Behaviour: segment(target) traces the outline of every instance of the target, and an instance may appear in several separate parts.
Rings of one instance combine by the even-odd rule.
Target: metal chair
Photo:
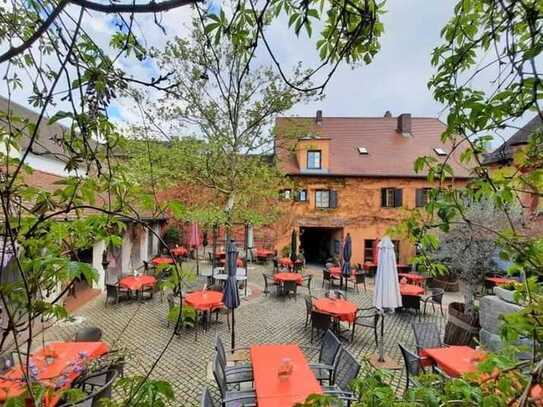
[[[312,274],[307,274],[307,275],[303,277],[302,286],[303,284],[303,282],[307,282],[306,288],[307,288],[310,295],[311,295],[311,288]]]
[[[74,338],[74,342],[96,342],[100,341],[102,336],[102,330],[96,327],[85,327],[76,331]]]
[[[358,376],[361,366],[353,355],[343,348],[340,352],[334,373],[334,386],[324,386],[323,389],[325,394],[331,395],[337,397],[349,406],[352,402],[357,400],[353,392],[349,391],[351,382]]]
[[[420,373],[424,373],[425,371],[422,365],[422,358],[417,354],[412,352],[405,348],[402,344],[398,344],[401,351],[405,366],[406,374],[406,386],[405,391],[407,392],[410,386],[417,387],[419,384],[415,377],[419,375]]]
[[[354,322],[352,323],[351,344],[354,340],[355,330],[357,326],[372,328],[374,332],[374,337],[376,346],[378,346],[378,329],[379,321],[381,321],[381,337],[384,333],[384,315],[379,312],[374,306],[369,308],[358,308],[357,311]]]
[[[295,301],[297,298],[297,288],[298,286],[296,281],[284,281],[282,285],[282,290],[284,295],[286,295],[290,298],[294,297]]]
[[[311,312],[311,343],[313,343],[314,330],[316,329],[319,333],[323,331],[329,330],[332,326],[332,319],[330,314],[322,313],[313,309]]]
[[[357,271],[355,274],[347,279],[347,285],[349,282],[353,283],[354,289],[358,292],[360,292],[359,288],[359,284],[363,284],[364,288],[364,291],[367,291],[366,284],[365,280],[366,276],[365,272],[361,271]]]
[[[277,287],[278,285],[274,280],[273,282],[273,277],[265,273],[262,273],[264,281],[264,289],[263,293],[266,295],[267,295],[271,292],[269,291],[270,285]],[[272,282],[270,283],[271,282],[267,279],[272,279]]]
[[[251,405],[256,405],[256,394],[254,390],[242,391],[230,391],[228,388],[225,371],[223,370],[218,353],[214,356],[213,365],[213,374],[221,395],[223,407]]]
[[[432,306],[433,311],[435,312],[435,304],[439,305],[442,317],[443,316],[444,316],[442,305],[443,296],[445,291],[441,288],[432,288],[431,291],[431,295],[422,299],[422,303],[424,304],[423,309],[423,315],[425,315],[426,311],[426,307],[429,302]]]
[[[412,322],[412,328],[414,333],[417,349],[419,352],[425,348],[438,348],[444,346],[441,339],[439,329],[436,323],[430,322],[422,323],[418,323]]]
[[[97,407],[103,405],[103,399],[111,399],[112,391],[112,386],[118,376],[118,372],[114,369],[110,369],[106,372],[102,371],[92,373],[76,381],[73,387],[82,389],[84,391],[90,388],[91,393],[81,400],[74,402],[69,401],[61,404],[61,407],[75,406],[80,407]],[[103,385],[97,386],[91,382],[98,376],[102,376],[106,374],[107,380]]]
[[[336,299],[341,299],[345,300],[346,298],[346,296],[344,292],[340,290],[330,290],[325,293],[325,297],[327,298]]]
[[[122,288],[117,284],[106,284],[106,297],[105,304],[107,307],[109,300],[111,300],[112,298],[114,304],[118,304],[123,297],[127,299],[129,298],[129,290],[124,289]]]
[[[310,320],[311,316],[311,312],[314,308],[313,301],[316,298],[310,295],[306,295],[304,298],[305,303],[306,307],[306,317],[305,322],[304,329],[308,327],[307,326]]]
[[[221,363],[226,376],[233,375],[241,373],[247,370],[246,376],[247,380],[242,381],[252,381],[252,367],[251,363],[238,363],[233,366],[227,366],[227,358],[226,353],[223,342],[217,334],[215,341],[215,349],[219,357],[219,360]],[[251,377],[247,376],[247,372]]]
[[[336,367],[337,357],[341,349],[341,342],[331,330],[327,330],[322,339],[319,354],[319,358],[317,363],[310,363],[310,367],[319,381],[327,380],[330,385],[334,383],[334,379],[333,374]]]
[[[334,286],[334,282],[335,280],[328,269],[323,269],[323,279],[322,288],[324,288],[324,285],[327,280],[328,283],[328,287],[330,288]]]

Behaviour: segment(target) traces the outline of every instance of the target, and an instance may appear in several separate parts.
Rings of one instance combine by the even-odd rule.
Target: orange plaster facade
[[[366,260],[364,256],[364,241],[379,239],[389,232],[390,228],[398,225],[405,216],[412,210],[416,210],[416,189],[423,188],[431,186],[427,180],[422,178],[388,178],[366,177],[326,177],[292,176],[298,188],[307,190],[308,202],[296,202],[291,200],[282,202],[283,216],[275,225],[276,249],[280,251],[284,247],[290,245],[291,233],[294,228],[299,235],[301,228],[311,227],[326,228],[331,228],[332,240],[339,240],[341,243],[348,232],[352,239],[352,263],[362,263]],[[401,188],[403,192],[402,207],[394,208],[381,208],[381,188],[388,187]],[[320,189],[336,190],[337,196],[337,209],[323,209],[315,207],[315,191]],[[415,254],[415,248],[412,243],[395,236],[390,236],[394,239],[399,240],[399,263],[407,264]],[[461,186],[466,180],[461,180],[456,183]]]

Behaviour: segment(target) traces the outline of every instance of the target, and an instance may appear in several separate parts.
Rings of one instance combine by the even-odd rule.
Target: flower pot
[[[462,303],[454,302],[449,304],[448,311],[448,320],[445,329],[444,342],[449,345],[465,345],[475,347],[478,341],[480,327],[479,322],[479,317],[478,313],[470,314],[464,314],[464,304]]]

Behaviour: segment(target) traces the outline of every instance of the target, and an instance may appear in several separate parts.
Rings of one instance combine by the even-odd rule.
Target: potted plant
[[[178,228],[170,227],[165,232],[163,236],[163,239],[169,248],[172,248],[181,243],[181,233]]]

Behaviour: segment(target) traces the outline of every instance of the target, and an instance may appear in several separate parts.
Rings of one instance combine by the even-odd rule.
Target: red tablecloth
[[[202,311],[207,311],[222,307],[223,305],[223,293],[216,291],[198,291],[196,292],[190,293],[185,296],[185,302],[196,309]]]
[[[183,257],[188,255],[188,250],[184,247],[180,246],[182,247],[178,247],[171,249],[171,253],[175,256],[178,256]]]
[[[425,291],[422,287],[416,285],[408,284],[400,284],[400,291],[401,295],[406,296],[419,296],[423,295]]]
[[[496,285],[502,285],[512,283],[516,283],[517,281],[513,279],[506,278],[500,277],[486,277],[485,280],[493,283]]]
[[[236,266],[239,267],[243,267],[243,260],[239,258],[236,261]],[[219,260],[219,263],[224,266],[226,263],[226,259],[224,258]]]
[[[278,264],[287,267],[292,267],[293,265],[293,263],[291,259],[289,258],[281,258],[278,260]]]
[[[342,269],[341,268],[336,266],[337,267],[331,267],[329,270],[332,276],[337,278],[341,277],[342,271]],[[352,270],[351,275],[351,276],[355,274],[355,270]]]
[[[158,266],[159,265],[173,264],[176,262],[170,257],[163,256],[161,257],[157,257],[151,260],[153,261],[151,261],[154,265]]]
[[[257,401],[258,407],[290,407],[305,400],[310,394],[322,394],[321,387],[298,345],[290,344],[286,345],[262,345],[252,346],[250,350]],[[290,359],[293,367],[292,374],[286,378],[279,378],[278,371],[285,358]]]
[[[425,356],[430,358],[447,374],[452,377],[458,377],[466,373],[475,371],[478,363],[485,357],[485,353],[466,346],[448,346],[450,347],[432,348],[425,348],[420,352],[421,356]]]
[[[283,272],[279,273],[275,273],[273,277],[274,281],[278,282],[285,281],[295,281],[298,283],[302,283],[303,279],[303,276],[298,273]]]
[[[271,250],[267,249],[257,248],[255,251],[257,257],[268,257],[273,255],[275,253]]]
[[[85,366],[93,360],[108,352],[109,348],[107,344],[103,342],[60,342],[49,344],[32,355],[31,362],[35,368],[30,367],[30,372],[35,371],[37,380],[44,385],[52,388],[63,389],[70,387],[71,383],[79,376]],[[24,381],[22,380],[23,374],[21,366],[17,366],[4,373],[0,379],[0,401],[4,401],[9,397],[14,397],[22,394],[26,388]],[[58,395],[52,394],[45,399],[45,406],[53,406],[57,404],[60,398]],[[50,365],[46,365],[46,355],[54,354],[55,358]]]
[[[124,288],[135,291],[135,290],[139,290],[143,288],[143,286],[154,286],[156,283],[156,278],[152,276],[144,275],[138,276],[130,276],[123,278],[119,281],[119,285]]]
[[[418,274],[410,273],[398,273],[398,275],[400,278],[404,278],[410,281],[421,284],[426,278],[427,277]]]
[[[320,298],[314,301],[314,306],[318,311],[330,314],[342,321],[346,321],[350,323],[354,322],[356,316],[357,306],[347,300],[339,299]]]

